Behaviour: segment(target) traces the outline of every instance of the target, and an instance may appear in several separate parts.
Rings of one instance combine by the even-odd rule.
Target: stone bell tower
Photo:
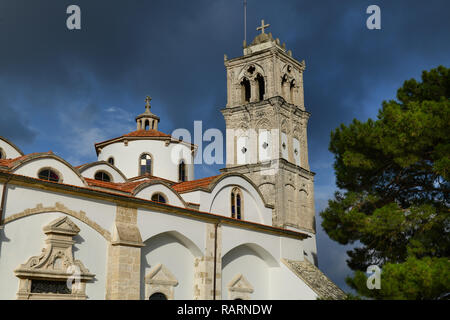
[[[273,206],[273,225],[315,233],[315,220],[313,174],[310,170],[308,160],[307,133],[307,125],[310,114],[305,110],[303,88],[303,73],[305,69],[305,61],[300,62],[293,58],[290,50],[286,52],[285,43],[281,45],[279,39],[274,39],[271,34],[264,31],[270,25],[265,25],[263,19],[261,27],[256,29],[262,31],[248,47],[244,41],[243,56],[229,60],[226,56],[224,57],[227,74],[227,105],[221,111],[225,119],[227,131],[226,143],[227,165],[222,172],[239,172],[250,178],[258,187],[267,203]]]

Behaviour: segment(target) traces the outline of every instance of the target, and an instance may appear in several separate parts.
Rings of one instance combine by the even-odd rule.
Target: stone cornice
[[[288,103],[283,97],[279,96],[275,96],[268,99],[262,101],[254,102],[250,102],[246,104],[232,107],[227,107],[220,109],[221,113],[225,116],[227,116],[234,113],[238,113],[244,111],[249,111],[249,108],[255,109],[262,108],[266,107],[269,102],[273,106],[278,106],[283,108],[287,111],[291,111],[302,118],[307,119],[311,116],[311,113],[305,110],[303,110],[299,107],[293,104]]]
[[[248,171],[249,172],[254,171],[255,168],[267,167],[267,169],[271,169],[274,165],[279,164],[279,168],[285,169],[295,173],[302,174],[304,175],[304,177],[309,179],[315,176],[315,173],[304,168],[296,165],[282,158],[277,158],[279,159],[275,159],[261,163],[262,162],[256,163],[248,164],[232,166],[224,168],[219,169],[223,173],[230,172]]]
[[[260,56],[263,58],[273,55],[278,55],[281,60],[285,60],[295,65],[303,72],[306,68],[306,64],[304,60],[300,62],[294,58],[290,56],[285,52],[283,50],[276,47],[272,47],[266,49],[254,52],[250,54],[230,59],[225,61],[225,65],[227,68],[231,66],[245,65],[249,61],[255,61],[255,57]]]

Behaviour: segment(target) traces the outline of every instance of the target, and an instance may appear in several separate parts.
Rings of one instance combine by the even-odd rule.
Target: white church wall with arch
[[[186,299],[188,300],[193,298],[194,277],[194,263],[195,255],[199,253],[199,249],[195,250],[190,250],[189,246],[182,239],[182,235],[175,231],[169,231],[160,233],[144,241],[145,245],[141,250],[141,283],[145,283],[145,287],[141,285],[141,299],[149,299],[151,295],[157,292],[163,293],[169,299]],[[168,271],[164,273],[171,275],[159,280],[165,280],[166,281],[152,282],[147,280],[153,269],[161,264]]]
[[[33,212],[40,212],[57,209],[62,211],[73,212],[73,215],[79,216],[87,219],[98,225],[102,230],[110,231],[114,222],[116,211],[116,207],[113,203],[102,201],[98,201],[91,199],[85,199],[75,196],[50,192],[44,190],[32,189],[25,187],[7,185],[7,200],[3,217],[4,220],[14,219],[18,216],[22,216],[33,215]],[[0,191],[3,190],[3,185],[0,185]]]
[[[85,186],[83,179],[71,166],[65,163],[61,160],[54,156],[43,156],[38,158],[32,159],[25,162],[18,166],[13,172],[20,175],[29,176],[38,179],[41,171],[46,169],[51,170],[57,174],[59,178],[57,182],[78,186]]]
[[[184,217],[177,216],[150,210],[142,209],[138,209],[137,220],[137,225],[140,231],[143,240],[151,238],[162,233],[168,233],[179,236],[183,243],[189,247],[191,251],[196,252],[201,255],[204,255],[205,241],[205,224],[201,221]]]
[[[38,256],[42,253],[42,249],[46,247],[46,235],[44,234],[43,227],[57,218],[67,216],[59,212],[48,212],[34,215],[12,221],[5,225],[0,236],[0,281],[2,288],[8,288],[8,290],[0,290],[0,299],[15,299],[19,288],[19,279],[14,272],[20,265],[25,263],[30,258],[34,256]],[[86,294],[89,299],[104,299],[105,295],[106,280],[107,250],[107,241],[101,234],[80,220],[69,216],[72,221],[80,228],[79,234],[74,237],[73,254],[75,259],[80,260],[90,273],[95,274],[94,280],[86,283]],[[26,238],[23,234],[23,230],[27,230]],[[85,245],[89,242],[89,246]]]
[[[271,224],[272,214],[271,209],[266,207],[263,199],[254,186],[245,179],[239,176],[230,175],[219,181],[212,189],[210,194],[206,194],[201,200],[200,211],[204,211],[222,215],[225,216],[231,216],[231,192],[236,186],[240,190],[243,198],[242,201],[242,219],[248,221],[265,224]]]
[[[85,166],[81,168],[80,168],[79,172],[81,173],[83,177],[92,179],[96,179],[96,174],[100,172],[104,172],[106,173],[111,177],[110,182],[121,183],[122,183],[126,181],[126,177],[118,169],[111,165],[106,162],[100,162],[89,166]]]
[[[0,159],[13,159],[18,157],[23,156],[23,152],[8,140],[6,138],[0,137]]]
[[[162,195],[165,200],[165,203],[175,206],[182,207],[186,207],[184,200],[172,189],[165,185],[161,183],[155,183],[146,186],[142,188],[142,189],[135,193],[135,197],[144,199],[151,200],[153,195],[158,194]]]
[[[242,245],[232,249],[222,257],[222,299],[245,298],[241,295],[233,295],[229,288],[236,275],[242,274],[248,282],[252,286],[253,292],[249,293],[248,298],[253,300],[260,299],[269,299],[269,291],[270,287],[268,274],[271,265],[251,247],[247,245]]]

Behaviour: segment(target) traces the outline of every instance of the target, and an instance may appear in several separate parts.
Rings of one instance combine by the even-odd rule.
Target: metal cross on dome
[[[263,35],[265,32],[265,28],[267,28],[271,25],[270,24],[266,24],[265,26],[264,21],[262,18],[261,22],[261,26],[256,29],[258,32],[260,29]]]

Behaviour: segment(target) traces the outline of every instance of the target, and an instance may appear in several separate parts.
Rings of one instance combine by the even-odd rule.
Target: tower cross
[[[265,20],[261,20],[261,26],[256,29],[258,32],[260,29],[263,35],[265,32],[265,28],[267,28],[271,25],[270,24],[266,24],[265,26],[264,21]]]
[[[150,101],[152,100],[148,95],[145,100],[146,104],[146,110],[149,110],[151,106],[150,105]]]

